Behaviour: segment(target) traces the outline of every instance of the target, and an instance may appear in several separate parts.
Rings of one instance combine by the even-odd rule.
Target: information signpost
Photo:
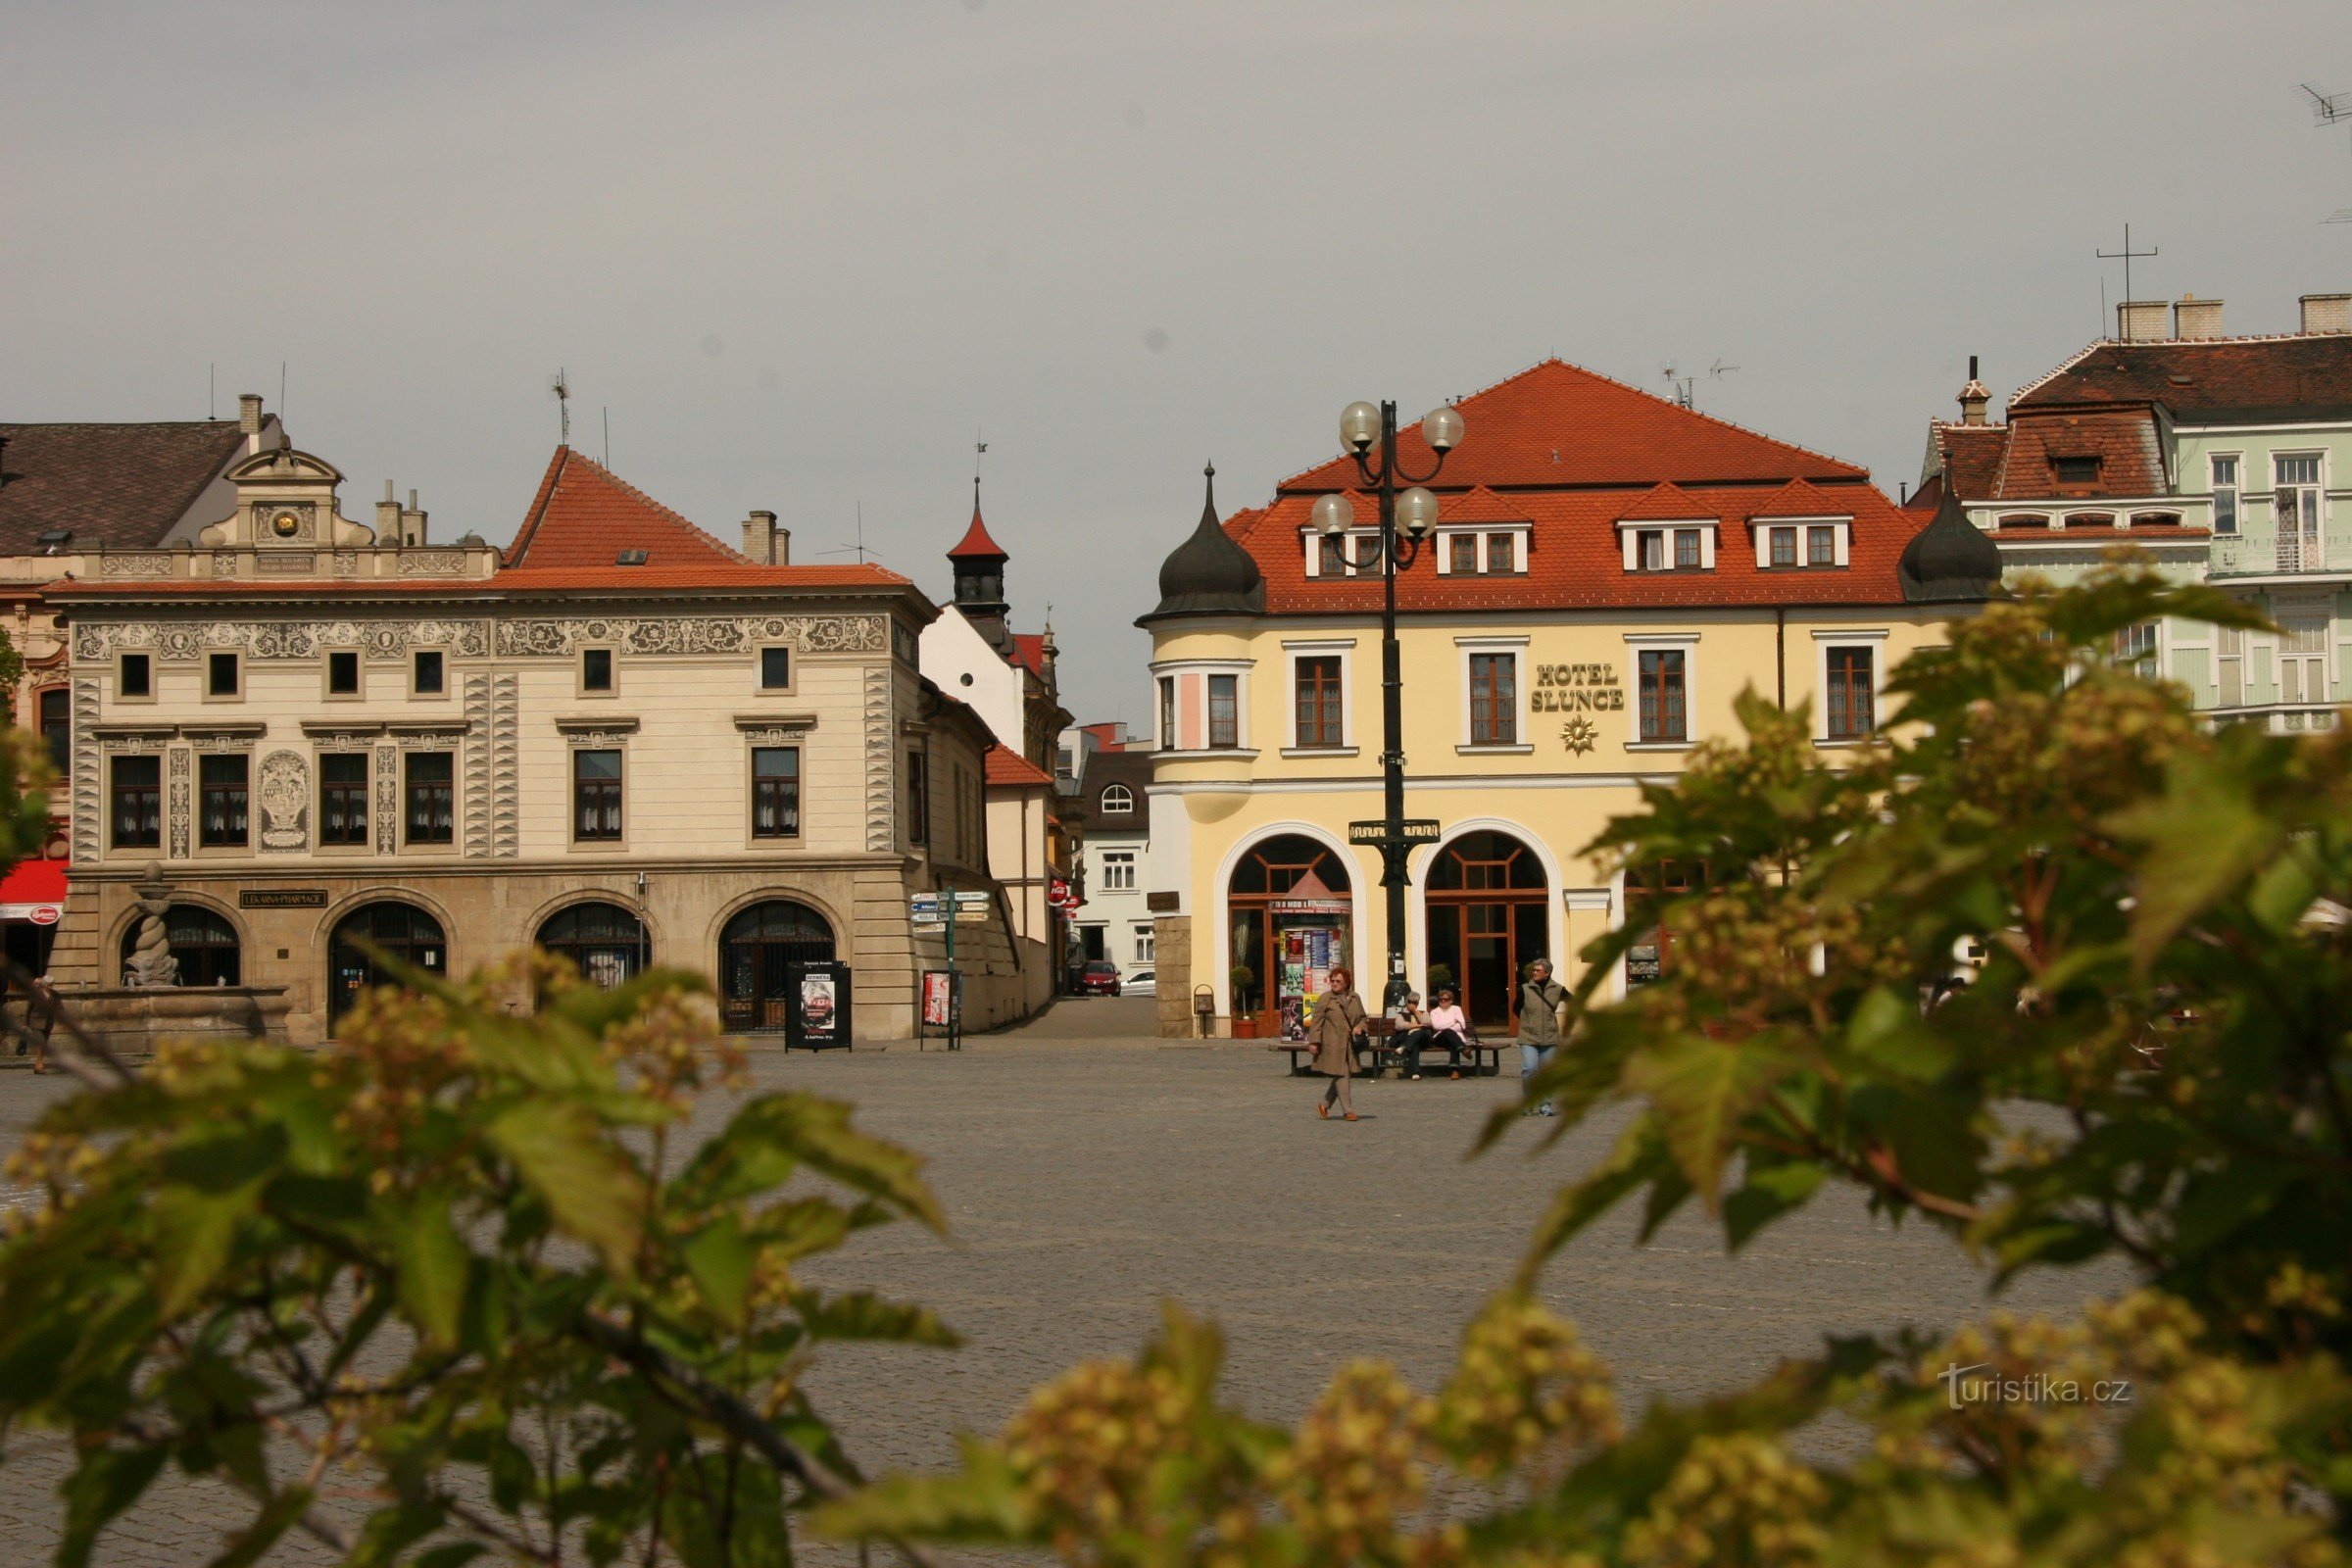
[[[917,934],[945,934],[947,969],[923,972],[918,1000],[918,1047],[932,1024],[944,1025],[950,1051],[962,1049],[962,979],[956,957],[956,928],[962,924],[985,924],[996,897],[987,891],[952,890],[909,896],[910,928]]]

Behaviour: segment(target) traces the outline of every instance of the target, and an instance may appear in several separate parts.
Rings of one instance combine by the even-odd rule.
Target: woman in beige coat
[[[1318,1105],[1318,1117],[1327,1118],[1335,1099],[1348,1122],[1356,1120],[1350,1094],[1354,1039],[1366,1031],[1367,1015],[1361,1001],[1351,988],[1351,975],[1344,967],[1334,967],[1329,973],[1326,991],[1319,1000],[1310,1036],[1315,1044],[1314,1068],[1332,1077],[1324,1098]]]

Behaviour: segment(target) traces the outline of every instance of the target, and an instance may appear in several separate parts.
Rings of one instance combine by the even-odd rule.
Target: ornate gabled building
[[[2118,308],[2117,330],[2016,391],[1999,421],[1988,417],[1992,396],[1972,366],[1956,420],[1933,420],[1913,512],[1926,513],[1956,498],[1970,522],[1996,547],[2009,575],[2073,580],[2123,547],[2174,578],[2222,586],[2261,607],[2280,630],[2265,634],[2173,619],[2126,629],[2114,655],[2180,682],[2214,717],[2294,731],[2333,727],[2352,653],[2352,511],[2339,512],[2352,486],[2352,295],[2303,296],[2295,332],[2226,336],[2221,299],[2127,302]]]
[[[1718,420],[1554,359],[1460,402],[1467,432],[1436,480],[1438,521],[1397,582],[1407,816],[1434,824],[1408,860],[1406,979],[1425,996],[1450,985],[1486,1033],[1513,1028],[1514,977],[1538,956],[1574,978],[1586,943],[1693,873],[1691,866],[1616,867],[1587,850],[1611,817],[1637,808],[1642,785],[1672,783],[1701,741],[1735,736],[1734,701],[1744,688],[1786,708],[1806,707],[1824,760],[1872,743],[1888,668],[1996,590],[1999,560],[1955,512],[1929,528],[1874,488],[1865,469]],[[1382,815],[1381,585],[1374,497],[1354,496],[1355,529],[1326,536],[1310,520],[1316,500],[1358,483],[1353,462],[1340,459],[1282,482],[1270,504],[1220,517],[1211,492],[1198,524],[1164,561],[1152,633],[1157,712],[1150,797],[1156,921],[1154,964],[1162,1033],[1192,1031],[1195,988],[1207,987],[1219,1027],[1261,1037],[1294,1032],[1333,963],[1349,963],[1368,997],[1382,991],[1381,858],[1356,832]],[[1657,932],[1603,981],[1614,989],[1644,983],[1673,961],[1671,935]],[[1416,429],[1400,440],[1405,468],[1425,473],[1433,457]]]
[[[559,448],[512,547],[428,543],[423,514],[386,499],[372,526],[341,514],[333,466],[280,444],[232,465],[233,506],[192,537],[162,548],[106,552],[101,567],[44,590],[71,621],[73,890],[49,973],[62,987],[121,985],[138,927],[137,900],[164,901],[180,983],[282,988],[289,1033],[319,1040],[380,971],[359,940],[426,971],[463,971],[535,942],[608,984],[654,963],[712,973],[730,1031],[781,1027],[795,962],[838,959],[854,967],[852,1029],[868,1037],[910,1033],[918,970],[940,964],[940,938],[909,929],[908,896],[951,886],[991,892],[991,918],[958,934],[973,1025],[1016,1017],[1026,1005],[1001,890],[989,875],[983,794],[987,727],[921,678],[915,651],[937,609],[906,579],[873,564],[795,565],[772,514],[753,513],[741,551],[722,544],[578,453]]]

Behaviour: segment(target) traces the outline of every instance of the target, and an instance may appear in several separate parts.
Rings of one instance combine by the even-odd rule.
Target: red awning
[[[25,920],[44,925],[57,923],[67,897],[69,862],[61,859],[33,859],[20,862],[0,880],[0,920]]]

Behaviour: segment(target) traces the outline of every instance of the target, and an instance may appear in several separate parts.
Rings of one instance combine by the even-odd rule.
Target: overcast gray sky
[[[987,510],[1025,629],[1053,603],[1068,703],[1083,717],[1146,718],[1143,635],[1158,560],[1199,515],[1200,463],[1213,455],[1226,511],[1331,453],[1346,401],[1394,395],[1412,413],[1556,354],[1659,391],[1663,366],[1739,368],[1697,386],[1707,411],[1869,466],[1887,490],[1915,474],[1927,417],[1947,413],[1972,350],[1999,395],[2091,338],[2123,223],[2163,255],[2134,269],[2138,294],[2224,296],[2232,331],[2290,329],[2298,293],[2352,289],[2352,182],[2348,131],[2316,129],[2298,81],[2352,89],[2352,47],[2341,3],[1514,4],[1446,0],[1075,5],[1013,0],[818,4],[0,4],[0,417],[28,420],[201,417],[213,363],[225,412],[239,391],[279,392],[295,438],[351,476],[345,510],[363,519],[386,476],[419,489],[438,535],[511,536],[558,437],[549,372],[570,370],[576,447],[598,456],[609,406],[614,468],[724,538],[750,507],[780,512],[800,560],[849,544],[861,502],[868,549],[945,598],[944,552],[967,517],[974,429],[986,431]]]

